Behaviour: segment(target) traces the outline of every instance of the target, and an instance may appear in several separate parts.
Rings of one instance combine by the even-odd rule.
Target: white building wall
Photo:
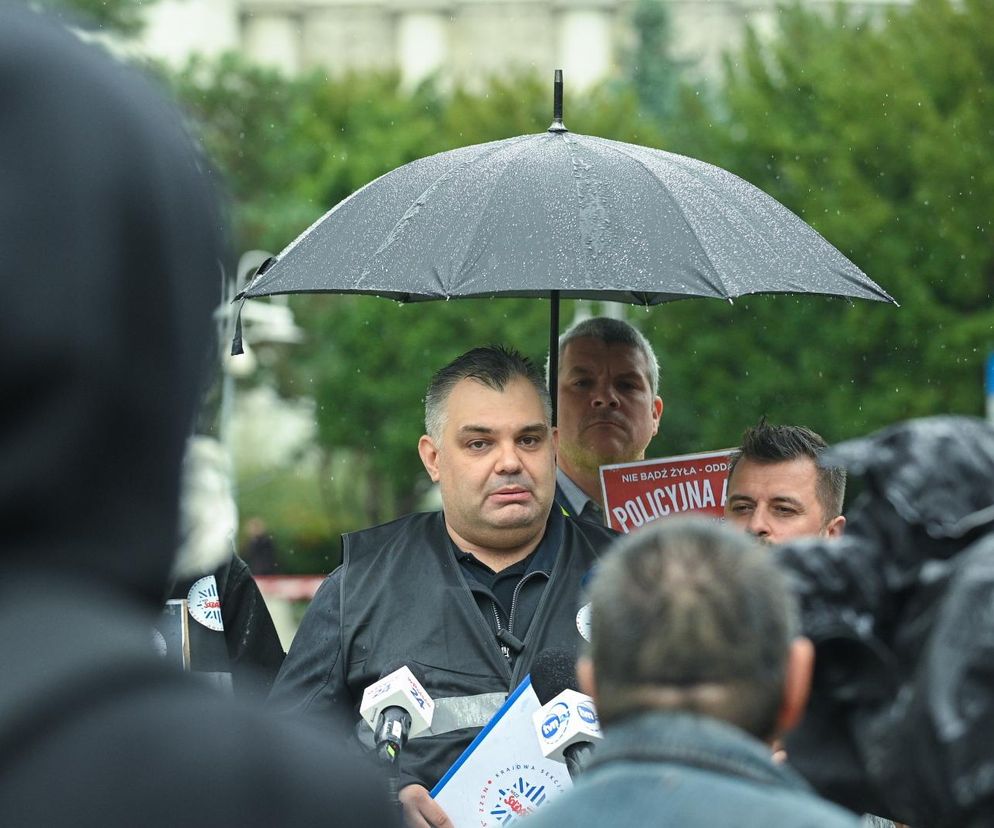
[[[147,27],[141,46],[143,51],[177,65],[195,52],[211,55],[237,49],[250,59],[292,73],[321,69],[339,77],[351,71],[398,70],[405,84],[412,85],[436,73],[445,84],[472,85],[488,77],[522,69],[536,71],[543,77],[553,69],[564,68],[571,89],[582,89],[617,72],[634,37],[630,22],[635,0],[161,0],[148,6]],[[747,23],[762,34],[770,31],[776,20],[778,0],[669,0],[674,56],[703,77],[719,74],[722,52],[739,47]],[[908,2],[904,0],[854,0],[852,4],[863,10]],[[836,0],[804,0],[808,5],[829,11]]]
[[[176,67],[183,65],[192,54],[200,54],[210,57],[241,48],[241,33],[239,25],[239,0],[160,0],[145,6],[146,25],[142,40],[142,50]]]

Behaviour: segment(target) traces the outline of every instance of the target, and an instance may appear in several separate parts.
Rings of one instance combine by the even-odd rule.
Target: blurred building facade
[[[211,55],[237,50],[254,62],[277,68],[290,75],[316,70],[339,76],[350,71],[397,70],[409,86],[435,74],[445,83],[472,85],[474,80],[518,69],[533,69],[543,73],[563,67],[571,89],[582,89],[615,73],[634,42],[633,15],[637,0],[161,0],[149,5],[142,50],[173,65],[180,65],[193,53]],[[669,16],[673,57],[704,78],[719,72],[722,53],[739,45],[748,24],[761,35],[775,26],[778,0],[664,0]],[[909,0],[858,0],[848,5],[871,10]],[[799,0],[806,5],[831,10],[837,0]]]

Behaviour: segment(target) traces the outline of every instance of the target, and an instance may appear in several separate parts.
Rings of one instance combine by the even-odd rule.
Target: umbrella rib
[[[693,224],[680,204],[668,191],[651,168],[635,155],[626,151],[619,146],[619,142],[611,141],[594,136],[587,136],[594,143],[618,153],[633,161],[645,170],[661,191],[672,202],[692,234],[700,245],[701,252],[711,265],[716,278],[724,297],[731,298],[731,294],[715,262],[702,241]]]
[[[568,156],[572,167],[574,171],[578,168],[578,159],[575,148],[576,144],[570,137],[570,133],[561,133],[561,139],[566,147]],[[573,190],[577,200],[577,215],[582,215],[584,212],[584,194],[581,188],[581,176],[573,175]],[[584,264],[587,265],[584,278],[589,280],[590,270],[588,257],[584,257]],[[595,177],[591,175],[590,180],[593,185]],[[583,231],[581,225],[581,242],[583,242]],[[594,192],[592,200],[596,201],[596,192]]]

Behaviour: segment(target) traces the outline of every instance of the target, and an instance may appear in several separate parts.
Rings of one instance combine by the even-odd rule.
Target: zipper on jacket
[[[512,594],[512,601],[506,629],[502,626],[496,600],[491,602],[497,628],[496,635],[502,653],[509,662],[525,648],[525,642],[513,634],[513,627],[514,615],[520,591],[525,581],[534,576],[545,574],[540,572],[534,572],[526,575],[520,579]]]
[[[495,620],[496,627],[496,631],[495,635],[501,652],[505,659],[509,662],[511,661],[510,647],[502,641],[502,633],[504,632],[496,602],[497,601],[491,600],[491,605]]]

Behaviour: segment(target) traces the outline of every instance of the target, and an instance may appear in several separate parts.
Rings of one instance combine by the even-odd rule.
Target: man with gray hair
[[[821,465],[820,458],[828,445],[820,435],[805,427],[786,425],[775,426],[767,423],[764,416],[757,425],[744,431],[740,449],[731,457],[725,511],[726,520],[747,531],[765,543],[776,544],[802,537],[837,537],[843,533],[846,519],[842,514],[846,477],[845,469]]]
[[[559,338],[559,367],[557,396],[560,437],[558,454],[557,501],[571,515],[603,524],[604,515],[599,473],[600,466],[643,459],[649,442],[656,433],[664,404],[658,393],[659,364],[651,346],[643,334],[626,322],[606,317],[596,317],[579,322]]]
[[[581,582],[615,534],[600,526],[568,520],[554,507],[556,432],[551,425],[551,405],[545,382],[532,363],[513,350],[492,346],[468,351],[435,374],[426,393],[425,427],[417,448],[430,479],[440,486],[443,511],[410,515],[380,526],[343,536],[343,563],[320,587],[299,629],[271,696],[278,706],[358,719],[357,709],[364,690],[388,671],[404,664],[420,666],[420,680],[436,705],[430,734],[410,740],[400,757],[400,797],[410,826],[448,826],[450,821],[428,792],[529,672],[536,654],[549,647],[576,650],[581,643],[577,620]]]
[[[858,826],[858,817],[818,798],[797,773],[771,758],[771,743],[800,720],[809,689],[813,660],[812,643],[796,636],[795,610],[786,582],[767,552],[747,535],[699,518],[677,518],[656,523],[618,543],[602,561],[591,585],[592,641],[589,654],[578,662],[579,686],[594,699],[605,731],[575,789],[536,814],[532,828],[663,825],[696,826],[777,826],[781,828]]]

